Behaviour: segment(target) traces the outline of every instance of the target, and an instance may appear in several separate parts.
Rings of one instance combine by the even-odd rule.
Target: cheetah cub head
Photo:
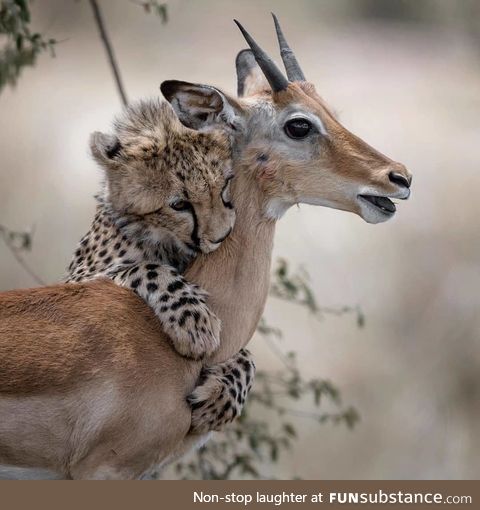
[[[105,183],[102,201],[118,219],[118,224],[138,240],[151,243],[171,244],[173,249],[180,249],[190,254],[215,250],[231,231],[235,220],[235,214],[230,197],[230,182],[233,177],[231,162],[231,148],[227,135],[215,131],[203,133],[184,127],[179,121],[168,103],[157,101],[142,101],[126,109],[125,113],[114,124],[114,134],[108,135],[98,132],[92,134],[90,144],[92,155],[105,171]]]

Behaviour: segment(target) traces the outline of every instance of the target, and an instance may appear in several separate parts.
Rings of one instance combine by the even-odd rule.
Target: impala
[[[195,385],[203,364],[183,358],[172,351],[151,310],[134,294],[107,281],[6,292],[0,298],[0,463],[46,467],[73,478],[136,478],[156,464],[165,464],[203,438],[189,435],[191,412],[185,400]],[[184,276],[210,292],[209,305],[222,321],[221,346],[207,364],[225,361],[250,341],[263,310],[267,295],[275,223],[293,203],[321,205],[355,213],[371,224],[386,221],[396,213],[392,199],[408,199],[412,177],[402,164],[392,161],[343,127],[304,75],[275,18],[276,29],[286,76],[237,21],[250,48],[237,55],[238,97],[232,97],[214,87],[175,81],[162,82],[161,90],[183,124],[195,130],[221,129],[230,135],[233,144],[235,176],[231,191],[237,217],[233,232],[213,254],[198,256]]]

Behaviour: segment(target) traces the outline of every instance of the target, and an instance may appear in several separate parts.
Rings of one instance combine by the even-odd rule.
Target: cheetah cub
[[[231,232],[235,219],[235,212],[230,200],[230,181],[232,177],[230,145],[227,136],[219,132],[202,133],[188,129],[180,123],[168,103],[157,101],[143,101],[130,107],[114,124],[114,136],[96,132],[91,136],[90,147],[94,158],[105,171],[105,183],[99,196],[96,215],[89,231],[82,239],[68,270],[67,282],[78,282],[100,277],[108,277],[118,284],[132,289],[153,309],[176,351],[183,356],[198,359],[211,355],[219,346],[220,321],[206,306],[206,293],[197,286],[186,281],[181,274],[197,254],[214,251]]]

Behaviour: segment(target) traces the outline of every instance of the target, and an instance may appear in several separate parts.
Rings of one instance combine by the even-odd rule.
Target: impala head
[[[222,127],[233,137],[236,168],[244,167],[255,174],[262,184],[264,214],[269,218],[279,218],[292,204],[301,203],[320,205],[356,213],[369,223],[377,223],[389,220],[397,210],[391,199],[407,199],[410,194],[411,175],[403,165],[388,158],[357,137],[340,124],[313,85],[307,81],[274,16],[275,25],[286,76],[282,72],[241,25],[236,22],[250,47],[238,54],[236,61],[239,97],[235,99],[210,86],[171,81],[162,83],[161,90],[173,107],[182,123],[192,128],[205,131]]]

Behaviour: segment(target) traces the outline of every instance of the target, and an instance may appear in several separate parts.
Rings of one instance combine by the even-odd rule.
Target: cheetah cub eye
[[[185,200],[177,200],[171,204],[171,208],[177,211],[185,211],[189,210],[192,206],[191,203]]]

